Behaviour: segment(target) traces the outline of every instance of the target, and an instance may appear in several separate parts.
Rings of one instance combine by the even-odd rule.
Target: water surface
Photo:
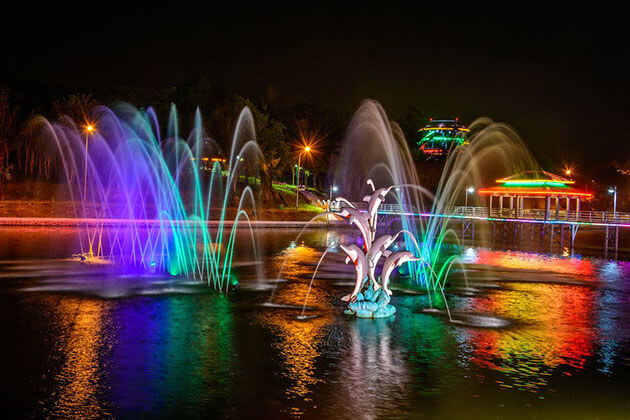
[[[247,237],[240,238],[243,250],[236,254],[234,272],[241,285],[224,296],[193,282],[164,275],[130,271],[123,274],[115,267],[68,260],[76,246],[76,234],[70,228],[0,228],[0,330],[4,365],[0,393],[5,410],[20,416],[66,418],[213,416],[236,418],[406,418],[616,418],[626,417],[630,405],[626,396],[630,375],[630,263],[593,258],[566,257],[468,247],[464,252],[468,289],[456,288],[464,274],[459,271],[447,296],[452,311],[461,317],[472,314],[508,321],[503,328],[483,328],[449,323],[446,316],[422,312],[429,307],[428,297],[401,281],[395,282],[393,303],[399,311],[393,319],[369,320],[346,317],[339,299],[350,287],[352,274],[335,252],[325,261],[309,295],[304,320],[299,319],[315,264],[328,243],[341,240],[339,231],[314,230],[294,242],[297,231],[262,231],[264,284],[256,281],[256,264],[247,248]],[[444,308],[439,296],[431,296],[432,305]],[[284,262],[280,283],[274,282]]]

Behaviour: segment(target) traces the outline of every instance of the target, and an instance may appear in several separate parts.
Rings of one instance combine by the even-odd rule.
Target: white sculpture
[[[355,286],[351,294],[343,296],[342,300],[349,303],[345,313],[367,318],[379,318],[392,316],[396,311],[395,307],[389,304],[392,292],[388,287],[390,277],[394,269],[410,261],[420,261],[420,258],[414,257],[410,251],[400,251],[392,254],[388,249],[403,231],[399,232],[393,236],[386,234],[376,238],[376,233],[378,209],[385,200],[386,196],[393,187],[375,189],[373,182],[368,179],[368,184],[372,186],[373,194],[364,197],[364,201],[368,203],[367,215],[358,210],[352,203],[342,197],[336,198],[337,203],[344,203],[348,205],[341,208],[338,215],[348,220],[358,228],[363,240],[363,249],[354,244],[339,246],[347,255],[345,261],[346,265],[351,262],[355,265]],[[375,278],[375,270],[381,257],[386,257],[379,280]]]

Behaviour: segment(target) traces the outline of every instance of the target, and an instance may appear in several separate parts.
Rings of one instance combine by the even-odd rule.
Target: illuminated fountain
[[[356,198],[366,196],[368,184],[374,192],[374,185],[395,185],[385,190],[392,195],[395,208],[387,224],[382,224],[383,233],[402,231],[403,248],[409,251],[407,270],[412,282],[426,289],[429,307],[427,311],[444,313],[452,321],[457,321],[455,314],[450,314],[444,290],[448,286],[454,291],[473,294],[476,290],[467,285],[465,270],[460,259],[461,245],[452,216],[452,209],[463,196],[467,188],[487,184],[487,180],[500,178],[506,174],[539,168],[524,144],[509,126],[492,122],[487,119],[479,119],[471,124],[465,146],[454,149],[446,160],[434,194],[422,186],[405,137],[397,125],[390,122],[381,106],[376,101],[365,101],[355,115],[347,132],[333,181],[345,198]],[[370,226],[376,227],[371,211],[375,211],[371,204],[368,209],[370,219],[362,223],[361,215],[351,214],[351,220],[364,237],[370,230]],[[345,250],[351,261],[364,265],[370,270],[368,257],[364,263],[355,247]],[[454,279],[450,274],[455,266],[460,274]],[[373,244],[368,237],[364,244]],[[372,277],[369,284],[376,284]],[[362,252],[367,255],[369,247]]]
[[[231,272],[238,226],[245,227],[251,238],[254,259],[258,260],[258,244],[246,209],[255,214],[255,202],[253,190],[246,185],[237,196],[237,184],[245,164],[249,173],[256,171],[260,153],[255,137],[253,118],[248,108],[242,110],[235,129],[228,159],[221,159],[219,146],[204,131],[199,110],[195,113],[193,130],[187,139],[180,138],[176,108],[171,107],[166,138],[162,137],[156,114],[152,108],[138,110],[129,105],[120,105],[114,109],[99,107],[92,111],[92,122],[81,128],[67,117],[53,123],[43,118],[37,119],[49,144],[53,145],[60,157],[74,212],[74,223],[80,225],[79,244],[81,258],[88,262],[112,262],[129,270],[156,271],[193,279],[224,291],[236,282]]]

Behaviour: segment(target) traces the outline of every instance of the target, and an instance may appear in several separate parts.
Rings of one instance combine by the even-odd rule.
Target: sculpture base
[[[394,306],[389,304],[390,300],[390,296],[384,291],[382,287],[375,291],[369,286],[363,293],[358,293],[355,301],[348,304],[348,308],[344,312],[346,315],[353,315],[362,318],[385,318],[395,315],[396,309]]]

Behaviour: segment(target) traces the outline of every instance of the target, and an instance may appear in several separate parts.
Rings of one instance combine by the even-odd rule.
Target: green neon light
[[[515,186],[513,187],[522,186],[530,186],[535,187],[533,186],[539,187],[543,186],[552,187],[567,187],[566,183],[562,181],[533,180],[527,181],[529,180],[515,180],[513,181],[504,181],[502,182],[504,186]]]
[[[465,139],[458,137],[438,136],[436,136],[428,138],[428,136],[426,136],[421,140],[428,141],[462,141]]]

